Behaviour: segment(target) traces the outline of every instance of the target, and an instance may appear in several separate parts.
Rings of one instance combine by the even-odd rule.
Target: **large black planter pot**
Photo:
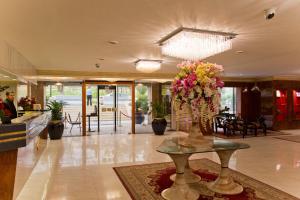
[[[135,123],[138,124],[142,124],[144,122],[145,118],[144,114],[141,112],[136,112],[135,115]]]
[[[163,135],[167,126],[167,122],[165,118],[154,118],[152,122],[152,128],[156,136],[157,135]]]
[[[50,121],[48,124],[48,131],[50,139],[53,140],[61,139],[62,136],[64,131],[64,125],[62,121]]]

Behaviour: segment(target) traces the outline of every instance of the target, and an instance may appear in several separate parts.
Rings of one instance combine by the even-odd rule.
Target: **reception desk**
[[[13,200],[13,194],[15,177],[17,160],[18,148],[25,147],[34,138],[42,133],[46,128],[50,118],[50,113],[35,112],[31,112],[13,120],[12,119],[12,124],[4,124],[0,125],[0,178],[0,200]]]

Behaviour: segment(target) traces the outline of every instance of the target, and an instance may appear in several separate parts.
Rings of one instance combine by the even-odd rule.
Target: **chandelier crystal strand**
[[[162,53],[169,56],[174,57],[190,60],[197,60],[209,57],[217,54],[223,52],[232,48],[232,44],[231,37],[227,35],[215,33],[215,32],[210,33],[204,32],[195,32],[182,30],[182,31],[176,34],[170,38],[162,44]]]

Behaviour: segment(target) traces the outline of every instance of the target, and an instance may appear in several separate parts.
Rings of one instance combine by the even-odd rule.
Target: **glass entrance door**
[[[117,128],[117,93],[116,86],[114,85],[98,85],[98,113],[98,131],[100,134],[103,133],[112,133],[116,132]]]
[[[134,109],[135,111],[134,95],[134,83],[129,81],[119,82],[93,81],[87,81],[83,82],[82,89],[83,93],[82,98],[85,103],[82,104],[83,120],[83,127],[84,127],[82,135],[99,134],[116,134],[114,133],[122,134],[135,133],[134,118],[135,114]]]
[[[120,84],[118,85],[117,86],[117,133],[123,134],[127,134],[132,132],[132,94],[131,96],[132,90],[130,85],[124,85]]]

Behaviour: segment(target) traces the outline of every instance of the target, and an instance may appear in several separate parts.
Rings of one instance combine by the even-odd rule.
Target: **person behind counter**
[[[14,96],[12,92],[6,92],[6,100],[4,102],[5,109],[8,111],[8,116],[10,119],[14,119],[17,118],[17,113],[14,103]]]

